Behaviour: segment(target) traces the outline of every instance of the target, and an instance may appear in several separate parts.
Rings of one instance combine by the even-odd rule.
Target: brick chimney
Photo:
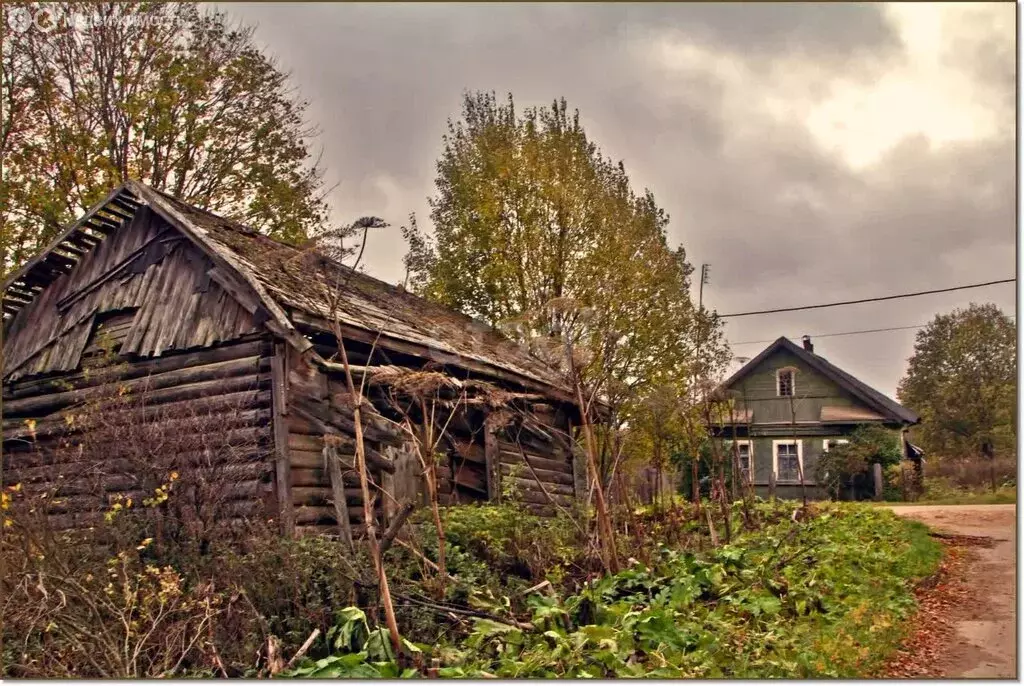
[[[802,338],[803,347],[807,352],[812,353],[814,352],[814,347],[812,343],[809,335],[804,335]]]

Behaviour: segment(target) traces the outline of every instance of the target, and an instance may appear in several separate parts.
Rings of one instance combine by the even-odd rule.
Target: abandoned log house
[[[384,522],[405,502],[424,502],[424,469],[434,470],[441,505],[512,497],[543,513],[556,514],[586,489],[585,467],[568,438],[580,415],[559,373],[495,330],[312,252],[287,245],[130,180],[92,209],[4,282],[3,482],[48,497],[47,516],[59,529],[88,526],[116,502],[140,501],[166,480],[204,526],[263,518],[291,535],[313,532],[358,536],[364,525],[362,493],[354,466],[355,409],[343,370],[346,363],[365,392],[361,423],[374,495],[373,516]],[[348,360],[339,356],[339,334]]]

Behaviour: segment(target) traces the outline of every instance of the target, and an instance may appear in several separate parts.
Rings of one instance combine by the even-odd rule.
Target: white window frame
[[[778,466],[778,447],[781,445],[789,445],[796,444],[798,461],[801,473],[804,473],[805,484],[807,481],[807,477],[804,471],[804,464],[802,447],[803,443],[803,439],[778,439],[772,441],[772,458],[773,462],[772,466],[774,475],[777,482],[779,477]],[[795,482],[787,481],[783,483],[799,483],[799,480]]]
[[[822,449],[824,453],[829,452],[831,445],[838,445],[849,444],[850,441],[847,439],[823,439],[822,445]]]
[[[730,442],[737,446],[746,445],[748,448],[749,467],[748,472],[748,483],[754,483],[754,447],[752,441],[749,439],[737,439]]]
[[[776,370],[776,389],[777,397],[782,397],[786,398],[791,397],[795,397],[796,393],[795,391],[797,372],[799,371],[794,367],[789,366]],[[789,372],[791,375],[791,391],[790,395],[781,395],[781,376],[783,372]]]

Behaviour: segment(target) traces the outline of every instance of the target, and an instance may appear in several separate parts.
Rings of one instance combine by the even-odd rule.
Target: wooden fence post
[[[282,532],[287,537],[295,536],[294,508],[291,479],[291,465],[288,441],[290,436],[287,428],[288,414],[288,379],[286,361],[287,349],[283,343],[275,343],[271,359],[272,406],[272,422],[275,451],[275,471],[276,495]]]
[[[769,474],[769,495],[770,499],[774,501],[776,494],[776,475],[773,469]]]
[[[874,485],[874,500],[881,500],[883,491],[883,476],[882,465],[876,462],[872,464],[872,469]]]
[[[492,413],[487,416],[484,423],[484,436],[485,458],[486,480],[488,500],[492,502],[501,502],[500,448],[497,432],[499,424],[499,417]]]

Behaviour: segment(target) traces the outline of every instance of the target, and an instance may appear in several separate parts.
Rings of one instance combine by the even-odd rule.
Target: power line
[[[820,334],[814,334],[810,336],[812,339],[839,336],[885,332],[891,331],[917,329],[924,328],[927,324],[919,325],[881,328],[875,329],[843,332]],[[770,340],[749,341],[730,343],[732,346],[769,343],[774,342],[775,338]]]
[[[892,327],[864,330],[809,335],[812,339],[819,338],[865,334],[904,330],[919,329],[926,327],[928,324],[906,326]],[[770,340],[748,341],[732,343],[728,344],[732,346],[755,344],[761,344],[774,342],[775,338]],[[1013,315],[1009,315],[1010,320],[1014,318]]]
[[[738,317],[816,309],[905,298],[977,288],[999,284],[1016,282],[1015,278],[1006,279],[939,289],[854,300],[812,305],[764,310],[719,315],[719,318],[734,318]]]

